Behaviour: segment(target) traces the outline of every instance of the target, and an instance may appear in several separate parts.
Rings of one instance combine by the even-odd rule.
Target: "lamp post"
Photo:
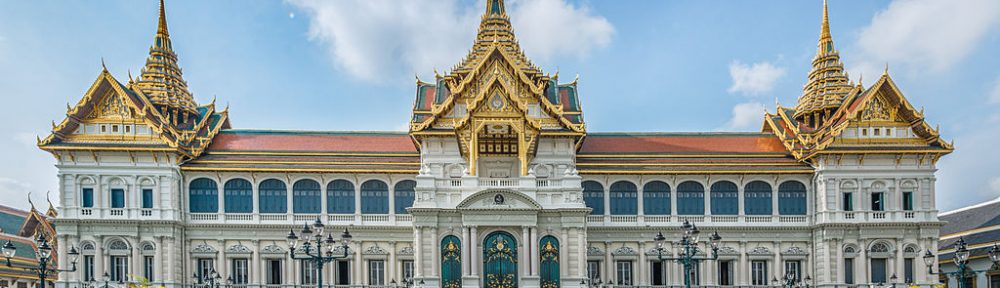
[[[975,270],[968,267],[968,263],[970,252],[967,247],[967,244],[961,236],[955,245],[956,249],[953,256],[954,263],[956,264],[958,269],[954,272],[942,272],[939,270],[936,274],[933,270],[934,261],[937,257],[928,250],[923,257],[925,264],[928,268],[928,273],[932,275],[941,274],[948,276],[957,276],[958,288],[972,288],[970,287],[965,287],[964,279],[970,273],[974,274],[996,270],[1000,270],[1000,244],[994,243],[988,253],[989,258],[992,263],[990,268],[983,270]]]
[[[898,279],[897,275],[895,274],[896,273],[892,274],[889,280],[890,284],[892,288],[895,288],[896,282],[897,284]]]
[[[73,269],[58,269],[57,264],[51,263],[52,259],[52,248],[49,244],[47,239],[43,234],[39,234],[35,241],[37,247],[34,252],[38,261],[37,266],[16,264],[12,263],[11,258],[16,254],[16,248],[9,239],[0,249],[6,261],[6,266],[10,267],[19,268],[35,272],[39,278],[39,288],[46,288],[47,277],[51,274],[61,272],[72,272],[76,271],[76,261],[79,254],[75,247],[71,246],[68,252]]]
[[[686,288],[691,288],[691,275],[692,267],[700,261],[707,260],[714,260],[718,259],[718,248],[719,242],[722,238],[717,232],[712,234],[709,238],[709,243],[711,247],[712,253],[711,257],[696,257],[699,250],[699,236],[700,232],[696,226],[685,220],[681,227],[683,235],[679,244],[682,245],[683,251],[679,257],[663,256],[665,238],[660,231],[654,238],[658,258],[660,261],[669,260],[673,260],[682,264],[684,271],[684,284]]]
[[[222,278],[220,274],[213,267],[207,275],[200,275],[196,273],[192,276],[195,280],[196,283],[200,281],[204,283],[206,287],[214,288],[219,287],[222,282]],[[233,283],[233,279],[230,275],[225,281],[225,285],[229,285]]]
[[[313,263],[318,276],[317,287],[322,288],[323,282],[323,274],[322,272],[324,264],[338,259],[342,259],[348,257],[348,249],[352,236],[346,228],[341,235],[341,244],[340,248],[344,251],[342,255],[334,255],[334,251],[337,243],[331,234],[328,234],[324,241],[323,234],[325,226],[318,217],[310,228],[309,224],[304,224],[301,232],[303,243],[301,247],[297,247],[299,237],[291,229],[287,237],[290,255],[294,260],[309,261]],[[296,255],[296,249],[301,249],[300,255]],[[326,251],[323,251],[323,244],[326,244]]]
[[[104,288],[111,288],[110,284],[109,286],[110,281],[110,277],[108,273],[106,271],[102,276],[101,280],[105,283],[103,285],[98,287],[94,282],[97,282],[92,279],[90,280],[91,286],[90,284],[91,287]]]
[[[783,287],[790,288],[794,288],[799,281],[794,274],[790,272],[786,272],[782,278]]]

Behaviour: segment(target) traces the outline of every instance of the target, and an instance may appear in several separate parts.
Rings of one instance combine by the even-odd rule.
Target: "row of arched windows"
[[[671,188],[667,183],[660,181],[652,181],[643,185],[643,205],[642,210],[644,215],[671,215],[671,196],[676,197],[676,215],[705,215],[705,190],[703,185],[694,181],[686,181],[677,185],[675,194],[671,194]],[[744,215],[773,215],[773,189],[770,183],[759,181],[751,181],[744,186]],[[611,184],[608,191],[609,215],[636,215],[638,211],[638,190],[636,185],[627,181],[619,181]],[[720,181],[711,185],[709,195],[712,215],[739,215],[739,190],[737,184],[727,181]],[[780,215],[805,215],[807,211],[806,186],[799,181],[785,181],[778,186],[778,211]],[[582,184],[584,201],[587,207],[591,208],[594,215],[605,215],[604,197],[605,193],[603,185],[595,181],[584,181]]]
[[[291,213],[317,214],[322,212],[321,184],[315,180],[304,179],[294,182],[291,190],[292,202]],[[223,184],[224,213],[252,213],[254,208],[253,197],[253,183],[244,179],[230,179]],[[197,178],[189,184],[190,213],[219,213],[218,196],[219,190],[216,182],[208,178]],[[288,190],[284,181],[276,179],[269,179],[261,182],[258,187],[258,213],[288,213]],[[347,180],[335,180],[328,183],[326,189],[327,214],[355,214],[355,185]],[[360,187],[361,213],[372,214],[389,214],[389,185],[379,180],[370,180],[362,183]],[[406,214],[406,208],[411,207],[414,201],[416,181],[404,180],[394,185],[395,214]]]

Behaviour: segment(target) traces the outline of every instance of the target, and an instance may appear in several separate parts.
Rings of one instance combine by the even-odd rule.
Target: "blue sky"
[[[792,107],[806,79],[820,30],[821,1],[651,1],[507,0],[515,30],[529,57],[551,74],[558,71],[564,83],[580,77],[580,94],[589,131],[759,131],[763,109],[774,110],[775,100]],[[230,104],[232,123],[237,128],[316,130],[403,130],[413,101],[415,75],[431,80],[435,68],[443,72],[459,61],[471,44],[484,3],[470,0],[358,1],[215,1],[167,0],[167,15],[172,39],[190,88],[200,103]],[[888,62],[890,74],[914,106],[924,107],[930,124],[940,124],[945,139],[955,139],[957,151],[940,161],[937,185],[939,209],[947,210],[1000,197],[1000,153],[993,144],[1000,139],[1000,50],[1000,0],[887,0],[865,1],[830,0],[830,17],[835,43],[852,78],[870,85]],[[53,157],[35,147],[35,135],[46,136],[52,121],[64,118],[66,103],[76,103],[101,70],[101,60],[121,82],[141,68],[156,29],[157,1],[0,0],[0,94],[7,108],[0,117],[0,203],[27,208],[25,193],[33,190],[36,204],[44,202],[44,192],[57,189]]]

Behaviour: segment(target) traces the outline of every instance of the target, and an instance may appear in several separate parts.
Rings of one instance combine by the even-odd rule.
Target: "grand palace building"
[[[771,286],[786,275],[823,287],[896,282],[925,285],[939,282],[919,258],[926,250],[937,254],[940,222],[935,202],[935,163],[954,149],[904,96],[886,72],[868,87],[849,79],[834,44],[824,3],[818,47],[797,104],[762,113],[759,133],[589,133],[581,104],[589,97],[613,97],[581,93],[576,81],[565,82],[533,65],[518,43],[502,0],[488,0],[472,48],[446,73],[416,84],[408,132],[281,131],[233,129],[229,110],[193,100],[170,38],[162,0],[155,37],[141,72],[122,81],[105,69],[38,146],[55,157],[61,206],[53,219],[61,267],[69,267],[67,250],[74,245],[81,253],[77,271],[59,274],[57,287],[76,287],[107,275],[111,282],[148,281],[171,288],[196,283],[213,270],[238,285],[315,285],[321,276],[326,285],[447,287],[575,287],[596,285],[647,286],[682,285],[685,274],[679,263],[658,258],[680,254],[681,223],[690,221],[706,234],[721,234],[717,259],[698,261],[689,277],[698,286]],[[346,228],[354,236],[344,257],[316,270],[314,264],[291,259],[285,235],[319,219],[336,235]],[[660,251],[653,240],[659,231],[669,240]],[[702,256],[713,254],[702,240]]]

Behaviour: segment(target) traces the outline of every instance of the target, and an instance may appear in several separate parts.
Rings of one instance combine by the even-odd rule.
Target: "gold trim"
[[[178,150],[173,148],[153,148],[131,147],[126,146],[122,147],[106,147],[84,146],[68,146],[48,145],[40,146],[40,149],[47,150],[61,150],[84,151],[92,150],[95,151],[146,151],[169,152],[178,152]]]
[[[982,232],[986,232],[994,230],[1000,229],[1000,224],[995,225],[968,230],[944,235],[939,236],[939,240],[943,240],[960,236],[963,236]]]

